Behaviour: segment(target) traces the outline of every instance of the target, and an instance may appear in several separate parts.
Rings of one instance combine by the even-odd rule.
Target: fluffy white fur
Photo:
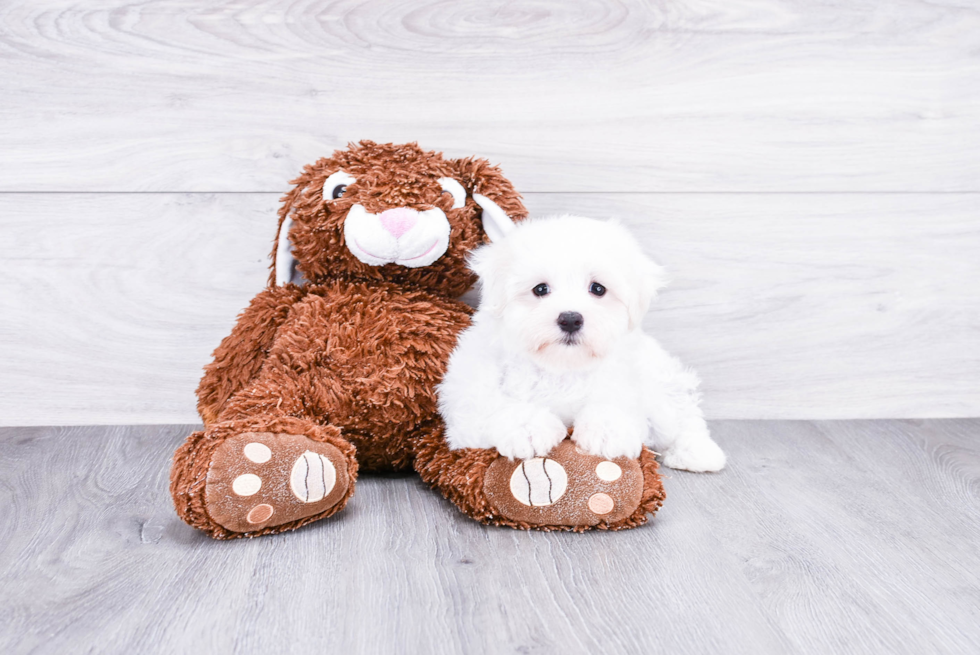
[[[526,221],[472,254],[471,266],[481,279],[482,298],[471,327],[462,333],[438,393],[450,448],[495,447],[504,456],[523,459],[546,455],[574,427],[573,438],[585,451],[605,457],[637,457],[645,443],[663,453],[666,466],[693,471],[718,471],[725,465],[725,454],[711,438],[699,406],[698,377],[641,330],[641,321],[652,299],[667,280],[662,269],[648,258],[630,233],[620,224],[579,217],[566,216]],[[584,321],[580,330],[569,335],[556,323],[562,312],[578,312]],[[533,290],[539,284],[547,284],[549,293],[539,297]],[[604,296],[595,294],[594,282],[605,288]]]

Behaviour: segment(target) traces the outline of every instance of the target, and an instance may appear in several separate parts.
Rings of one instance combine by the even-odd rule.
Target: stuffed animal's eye
[[[602,297],[606,292],[606,288],[601,284],[597,282],[593,282],[590,287],[590,293],[598,297]]]
[[[456,180],[452,178],[445,177],[438,180],[438,181],[444,193],[449,192],[453,198],[452,210],[465,206],[466,192],[463,186]]]
[[[326,201],[337,199],[343,196],[348,186],[356,182],[356,179],[343,171],[336,171],[325,180],[323,186],[323,197]]]
[[[531,290],[535,296],[540,297],[546,296],[550,293],[550,289],[547,283],[541,283],[537,285]]]

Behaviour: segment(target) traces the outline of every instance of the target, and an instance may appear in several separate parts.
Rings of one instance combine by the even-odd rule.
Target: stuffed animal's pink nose
[[[379,219],[383,227],[397,239],[412,228],[416,223],[418,219],[418,212],[412,209],[403,207],[401,208],[389,209],[384,211],[379,215]]]

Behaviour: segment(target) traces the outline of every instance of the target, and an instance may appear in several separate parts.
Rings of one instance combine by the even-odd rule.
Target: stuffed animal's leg
[[[250,537],[292,530],[340,511],[353,493],[357,470],[355,448],[342,437],[340,429],[331,425],[320,425],[310,420],[273,414],[259,414],[214,422],[204,431],[192,433],[175,454],[171,475],[171,491],[178,514],[187,523],[219,539]]]
[[[240,316],[230,335],[225,338],[214,352],[214,361],[207,365],[197,390],[199,412],[207,425],[217,419],[227,401],[257,376],[279,327],[286,319],[292,306],[302,297],[304,291],[293,285],[287,285],[282,287],[269,287],[258,294]]]
[[[526,529],[558,530],[619,529],[634,527],[643,523],[661,506],[664,494],[654,453],[644,448],[638,459],[618,458],[612,461],[585,453],[567,438],[546,456],[524,460],[512,460],[499,456],[495,449],[466,448],[450,450],[444,438],[442,422],[435,422],[422,428],[415,436],[415,466],[424,481],[435,487],[469,516],[483,523]]]

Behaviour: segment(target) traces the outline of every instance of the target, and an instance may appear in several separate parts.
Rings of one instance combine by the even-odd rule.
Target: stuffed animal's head
[[[477,279],[467,266],[466,254],[477,246],[502,236],[527,215],[519,195],[498,168],[481,158],[446,159],[439,153],[421,150],[416,144],[384,144],[362,141],[306,167],[283,200],[270,283],[285,284],[295,280],[298,273],[313,284],[330,277],[343,276],[416,285],[429,290],[453,296],[462,295]]]

